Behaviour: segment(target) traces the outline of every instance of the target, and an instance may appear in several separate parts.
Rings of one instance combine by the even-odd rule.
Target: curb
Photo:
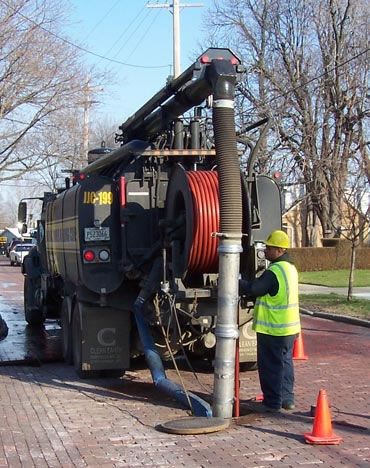
[[[329,313],[325,312],[314,312],[304,308],[300,307],[300,312],[306,315],[337,321],[365,327],[370,328],[370,321],[354,317],[347,316],[336,314]]]

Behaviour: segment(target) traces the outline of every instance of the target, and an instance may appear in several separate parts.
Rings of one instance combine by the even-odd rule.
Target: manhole
[[[226,419],[221,418],[195,417],[188,417],[166,422],[157,426],[157,429],[168,433],[177,434],[190,435],[199,434],[203,434],[220,431],[225,429],[229,427],[230,421]]]

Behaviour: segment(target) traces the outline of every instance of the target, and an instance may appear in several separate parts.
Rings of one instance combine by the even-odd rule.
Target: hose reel
[[[195,273],[213,273],[218,271],[218,239],[211,234],[219,231],[219,209],[218,176],[217,171],[185,171],[181,166],[177,166],[170,180],[167,195],[166,215],[169,237],[172,247],[172,265],[175,276],[183,278],[188,274]]]
[[[218,273],[218,238],[211,235],[220,231],[219,189],[218,172],[214,170],[210,171],[186,171],[182,166],[177,165],[172,174],[168,185],[166,207],[166,215],[167,237],[171,244],[172,260],[172,269],[175,276],[183,279],[193,273]],[[245,254],[242,255],[243,269],[252,268],[253,261],[249,266],[244,263],[250,261],[248,251],[251,240],[251,225],[250,202],[246,181],[242,185],[243,223],[243,232],[247,234],[242,241]]]

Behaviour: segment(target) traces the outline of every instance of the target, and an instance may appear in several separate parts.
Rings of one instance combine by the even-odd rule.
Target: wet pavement
[[[20,272],[20,267],[10,266],[9,261],[6,257],[0,256],[0,266],[1,270],[0,277],[0,314],[6,322],[9,329],[7,338],[0,350],[0,365],[4,365],[5,362],[19,364],[26,363],[30,365],[39,365],[43,362],[54,362],[62,360],[62,354],[60,336],[60,328],[58,324],[55,320],[47,320],[44,327],[31,327],[24,321],[23,304],[23,277]]]
[[[302,317],[304,345],[308,360],[295,362],[296,384],[296,409],[292,412],[260,415],[248,412],[246,402],[260,393],[257,372],[245,372],[240,375],[241,398],[241,417],[234,419],[228,429],[215,433],[200,435],[177,435],[163,433],[157,429],[159,424],[187,416],[188,412],[154,388],[148,370],[142,365],[137,365],[121,378],[82,380],[77,378],[72,367],[61,362],[59,325],[52,321],[36,331],[26,326],[23,316],[22,278],[19,267],[10,267],[5,258],[0,258],[0,312],[9,325],[9,335],[0,345],[0,467],[128,467],[141,466],[176,467],[286,467],[291,466],[370,467],[370,329],[307,316]],[[326,389],[329,398],[334,432],[344,439],[338,446],[311,446],[304,442],[303,434],[312,431],[313,421],[310,411],[321,388]],[[180,363],[181,377],[188,389],[211,401],[213,382],[213,372],[204,368],[195,375]],[[168,368],[167,375],[176,382],[180,381],[174,369]]]

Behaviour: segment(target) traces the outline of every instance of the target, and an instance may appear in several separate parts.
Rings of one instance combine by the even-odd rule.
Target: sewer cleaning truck
[[[217,366],[222,359],[216,353],[231,353],[239,337],[239,359],[242,366],[253,368],[256,364],[256,339],[251,327],[253,302],[238,297],[238,278],[253,279],[266,267],[262,242],[273,229],[281,229],[281,208],[279,188],[274,179],[255,170],[268,125],[268,117],[254,123],[245,131],[260,132],[256,144],[249,144],[243,168],[235,130],[234,101],[237,87],[245,71],[239,58],[228,49],[210,48],[179,76],[168,83],[119,127],[116,139],[121,146],[113,151],[103,146],[89,152],[89,163],[73,175],[57,193],[44,193],[37,233],[38,245],[25,260],[23,267],[25,318],[30,325],[40,325],[48,318],[57,318],[61,323],[64,359],[73,366],[81,377],[99,374],[122,374],[135,357],[145,354],[154,382],[165,381],[161,361],[184,353],[189,357],[207,358]],[[26,230],[27,203],[23,200],[19,206],[19,220]]]

